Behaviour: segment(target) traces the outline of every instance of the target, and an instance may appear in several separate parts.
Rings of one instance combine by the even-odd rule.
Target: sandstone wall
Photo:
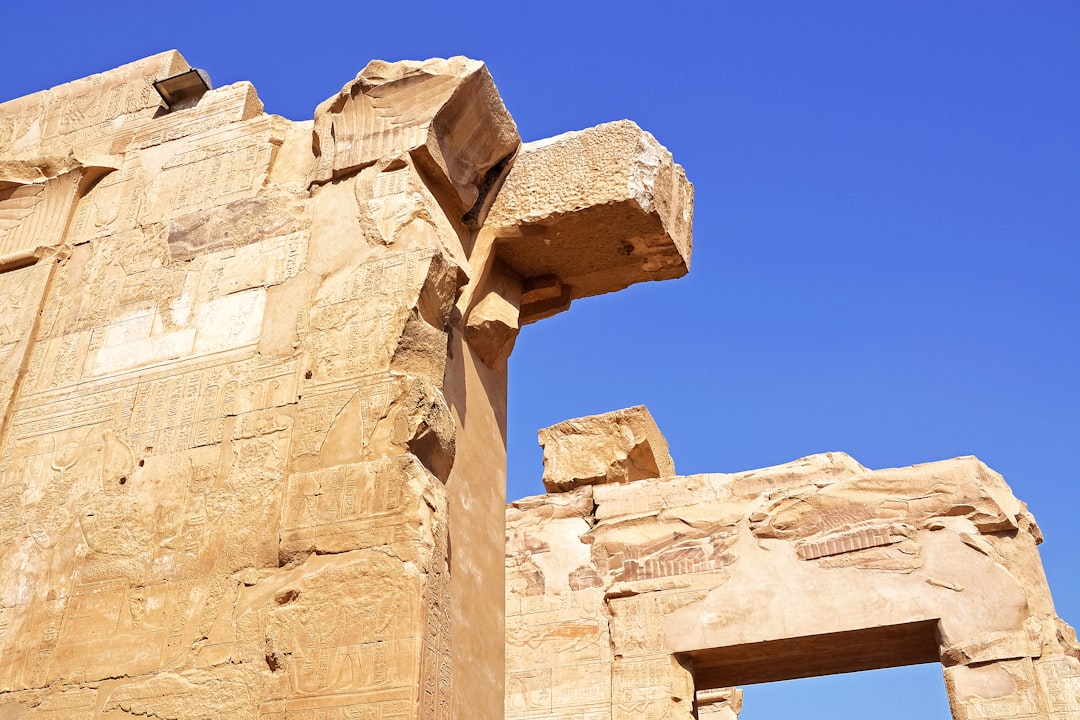
[[[611,184],[576,188],[573,208],[566,205],[566,139],[521,149],[517,131],[482,63],[463,58],[397,63],[373,62],[303,123],[268,115],[247,82],[211,90],[178,53],[168,52],[0,106],[0,718],[496,718],[502,715],[506,361],[520,324],[566,308],[572,299],[687,272],[692,189],[668,152],[629,122],[584,131],[591,147],[573,156],[596,169],[623,167]],[[588,213],[617,204],[620,218],[605,224],[605,245],[590,245]],[[553,258],[544,236],[556,221],[575,254]],[[531,201],[526,231],[521,200],[495,196],[504,183]]]

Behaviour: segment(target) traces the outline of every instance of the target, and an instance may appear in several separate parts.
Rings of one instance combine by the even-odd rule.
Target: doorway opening
[[[800,720],[853,720],[858,717],[879,720],[952,720],[939,655],[938,619],[929,618],[912,622],[694,650],[681,655],[692,671],[699,701],[699,720],[730,720],[741,703],[735,697],[722,712],[720,705],[707,705],[702,700],[725,695],[708,690],[734,686],[742,689],[740,720],[778,720],[796,717]]]
[[[801,720],[928,720],[952,720],[940,663],[923,664],[798,679],[744,686],[739,720],[785,720],[792,717]]]

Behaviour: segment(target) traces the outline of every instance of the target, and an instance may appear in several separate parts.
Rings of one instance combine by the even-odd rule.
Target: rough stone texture
[[[520,319],[523,325],[565,310],[574,299],[615,291],[641,281],[681,277],[690,266],[693,190],[682,168],[673,162],[672,155],[649,134],[630,121],[623,120],[523,145],[485,221],[502,263],[524,280]]]
[[[324,719],[497,718],[502,717],[506,357],[513,345],[522,293],[538,292],[494,254],[483,223],[521,143],[483,63],[463,58],[395,63],[373,62],[304,123],[267,115],[249,83],[207,90],[193,73],[173,82],[184,90],[166,105],[154,84],[192,70],[175,50],[0,105],[0,718]],[[642,154],[638,135],[607,144],[613,163]],[[615,267],[625,260],[605,245],[588,261]],[[689,228],[667,238],[671,254],[686,256]],[[633,243],[640,224],[629,217],[610,231]],[[538,175],[532,196],[563,192],[558,182]],[[502,210],[499,232],[514,232],[515,222]],[[565,214],[588,217],[596,198]],[[633,281],[672,276],[659,266]]]
[[[691,718],[696,698],[698,718],[734,718],[742,699],[730,686],[933,661],[942,663],[953,716],[960,720],[1029,718],[1080,719],[1080,649],[1074,631],[1056,616],[1036,546],[1042,539],[1034,520],[1000,476],[972,457],[873,472],[842,453],[829,453],[770,468],[735,474],[712,474],[586,486],[511,503],[507,510],[507,719]],[[621,452],[617,437],[607,448]]]
[[[585,485],[675,476],[675,468],[665,439],[645,406],[636,406],[604,414],[568,420],[539,431],[538,438],[543,450],[544,473],[543,482],[548,492],[561,492]]]
[[[507,162],[521,144],[515,124],[503,106],[486,67],[479,61],[459,57],[418,62],[407,61],[394,63],[374,60],[334,97],[321,104],[316,112],[315,139],[320,155],[312,179],[322,183],[406,150],[421,170],[429,172],[454,191],[460,209],[466,211],[483,202],[492,185],[491,170],[499,177],[498,164]]]

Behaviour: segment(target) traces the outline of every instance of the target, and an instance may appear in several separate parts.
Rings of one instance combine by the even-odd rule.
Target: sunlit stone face
[[[691,188],[667,152],[633,125],[600,126],[589,137],[636,181],[579,190],[573,209],[561,202],[573,168],[521,150],[517,131],[482,63],[464,58],[369,65],[303,124],[268,115],[249,83],[202,90],[166,105],[153,84],[191,71],[179,53],[170,52],[0,105],[0,677],[0,716],[63,718],[497,718],[502,716],[506,361],[520,325],[566,309],[570,299],[687,271]],[[525,193],[578,249],[563,258],[504,201],[493,224],[485,222],[503,184]],[[588,245],[600,206],[623,203],[620,217],[604,221],[605,245]]]

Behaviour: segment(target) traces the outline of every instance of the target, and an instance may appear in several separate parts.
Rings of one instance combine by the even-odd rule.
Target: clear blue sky
[[[1001,473],[1035,513],[1046,535],[1043,557],[1061,616],[1080,623],[1080,575],[1076,567],[1080,418],[1080,5],[1074,2],[904,1],[591,3],[581,1],[532,3],[148,3],[10,3],[3,11],[1,101],[174,47],[221,84],[251,79],[270,112],[304,120],[372,58],[397,59],[466,54],[486,61],[526,141],[625,117],[635,120],[671,149],[697,187],[693,268],[689,277],[576,303],[570,312],[524,329],[511,362],[509,497],[541,492],[536,429],[565,419],[645,402],[665,432],[679,472],[736,471],[789,461],[805,454],[842,449],[874,469],[974,453]],[[948,718],[938,671],[881,675],[900,699],[894,715],[869,703],[892,702],[871,676],[838,679],[800,691],[750,691],[743,718],[786,717],[798,704],[798,718]],[[929,710],[910,704],[930,685]]]

